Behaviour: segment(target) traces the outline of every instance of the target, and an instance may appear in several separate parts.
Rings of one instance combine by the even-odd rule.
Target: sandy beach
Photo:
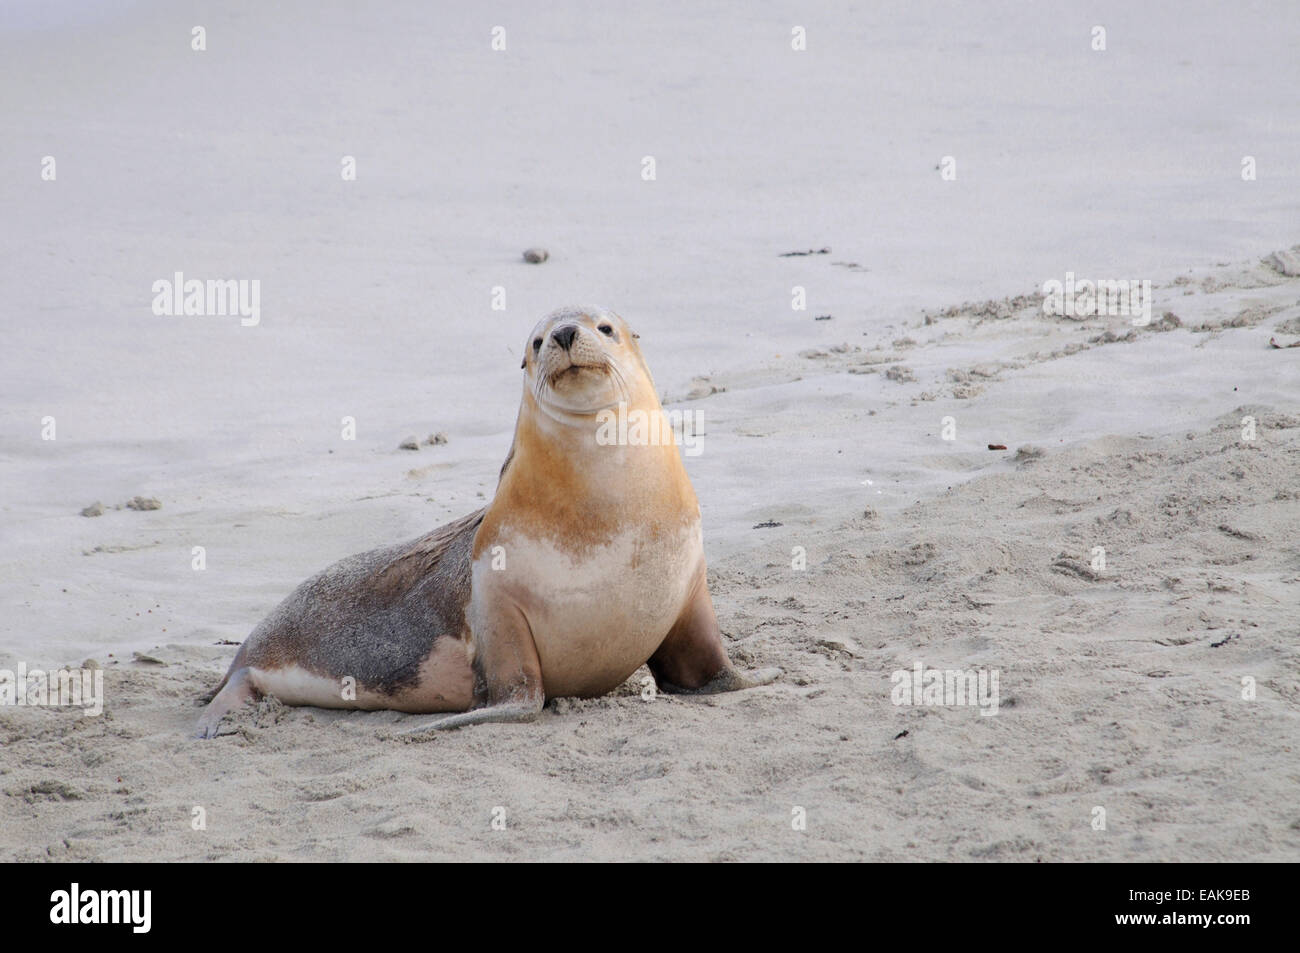
[[[7,344],[0,362],[0,669],[102,672],[103,711],[0,703],[0,859],[22,861],[574,860],[1295,861],[1300,858],[1300,354],[1299,15],[1284,1],[1233,12],[1208,4],[1105,5],[1084,15],[1016,4],[855,13],[761,3],[743,16],[681,4],[653,14],[506,4],[490,14],[393,2],[382,16],[343,4],[126,4],[17,3],[0,18],[1,276]],[[211,742],[189,738],[199,707],[255,624],[307,576],[348,555],[418,536],[489,501],[515,425],[524,338],[539,316],[574,301],[610,306],[636,328],[666,408],[696,415],[702,452],[683,457],[702,506],[711,591],[735,663],[784,670],[774,685],[703,699],[646,694],[644,668],[607,698],[551,700],[535,724],[480,726],[415,740],[397,735],[407,715],[287,707],[269,698],[234,714]],[[257,314],[159,314],[155,283],[183,276],[259,283]],[[916,669],[996,674],[995,704],[898,703]],[[1136,281],[1138,313],[1049,313],[1046,287],[1084,281]],[[1108,25],[1105,51],[1089,46],[1094,22]]]

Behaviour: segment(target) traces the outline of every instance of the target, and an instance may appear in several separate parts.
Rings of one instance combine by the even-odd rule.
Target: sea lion
[[[720,693],[768,683],[781,673],[773,668],[742,677],[726,655],[707,584],[699,504],[667,424],[653,429],[670,439],[636,440],[608,425],[612,414],[664,414],[633,330],[616,313],[595,307],[560,309],[540,320],[525,343],[523,391],[513,440],[490,505],[418,539],[347,558],[299,586],[246,639],[198,722],[196,737],[212,737],[225,713],[262,693],[288,704],[454,714],[418,720],[411,732],[490,722],[533,720],[549,697],[597,697],[615,688],[646,663],[662,692]]]

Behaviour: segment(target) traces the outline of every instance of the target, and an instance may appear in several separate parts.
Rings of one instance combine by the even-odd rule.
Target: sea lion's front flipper
[[[475,708],[459,714],[410,720],[411,725],[398,733],[408,735],[486,723],[534,721],[542,710],[545,700],[540,661],[531,631],[522,612],[512,605],[502,602],[489,611],[489,617],[476,623],[474,636]]]
[[[780,669],[765,669],[744,675],[735,669],[726,653],[707,584],[707,575],[702,569],[681,615],[660,646],[647,663],[661,691],[677,694],[708,694],[740,690],[770,683],[782,674]]]

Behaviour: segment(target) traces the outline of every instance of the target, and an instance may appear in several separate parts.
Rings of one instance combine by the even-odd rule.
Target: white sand
[[[1260,262],[1300,240],[1300,126],[1294,6],[1281,1],[1239,9],[1103,5],[1084,17],[1008,3],[1002,18],[954,7],[803,15],[810,49],[789,50],[790,15],[775,3],[739,18],[685,4],[672,15],[506,5],[496,11],[362,15],[355,6],[237,4],[219,14],[152,2],[46,29],[22,2],[0,18],[0,277],[7,344],[0,357],[0,668],[102,664],[106,713],[0,707],[0,857],[90,859],[1300,859],[1300,611],[1300,350],[1269,349],[1300,338],[1300,281]],[[196,708],[256,621],[306,576],[344,555],[413,536],[483,504],[508,446],[518,395],[519,345],[540,313],[573,300],[608,304],[633,322],[670,406],[704,414],[705,452],[686,461],[702,503],[715,599],[736,660],[786,670],[776,686],[703,701],[639,698],[637,678],[605,700],[553,703],[536,725],[478,727],[415,743],[391,736],[400,716],[287,709],[266,701],[206,745],[186,739]],[[1063,275],[1154,280],[1154,325],[1044,317],[1035,292]],[[152,315],[151,283],[174,273],[262,281],[262,321]],[[915,664],[1000,672],[1000,711],[891,705],[890,673]],[[438,431],[449,444],[402,452],[401,439]],[[1093,22],[1109,25],[1107,52],[1088,49]],[[137,495],[160,499],[161,510],[112,509]],[[192,24],[208,26],[208,51],[188,49]],[[507,26],[508,52],[488,49],[495,23]],[[934,171],[944,154],[959,160],[954,183]],[[791,286],[808,288],[808,311],[790,310]],[[1259,180],[1241,181],[1241,156],[1257,157]],[[357,181],[339,178],[341,156],[357,156]],[[542,266],[518,259],[533,244],[552,253]],[[39,180],[43,155],[57,157],[57,180]],[[657,181],[640,179],[642,156],[657,157]],[[340,440],[341,417],[357,418],[357,440]],[[492,287],[507,289],[507,311],[490,309]],[[44,416],[57,419],[57,440],[39,439]],[[777,257],[830,245],[827,256]]]

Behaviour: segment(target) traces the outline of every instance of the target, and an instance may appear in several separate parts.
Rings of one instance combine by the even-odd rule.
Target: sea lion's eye
[[[533,350],[535,354],[539,352],[541,347],[543,343],[543,340],[540,336],[533,341]]]
[[[613,336],[613,329],[611,325],[607,324],[601,324],[598,328],[599,331],[608,336]]]

